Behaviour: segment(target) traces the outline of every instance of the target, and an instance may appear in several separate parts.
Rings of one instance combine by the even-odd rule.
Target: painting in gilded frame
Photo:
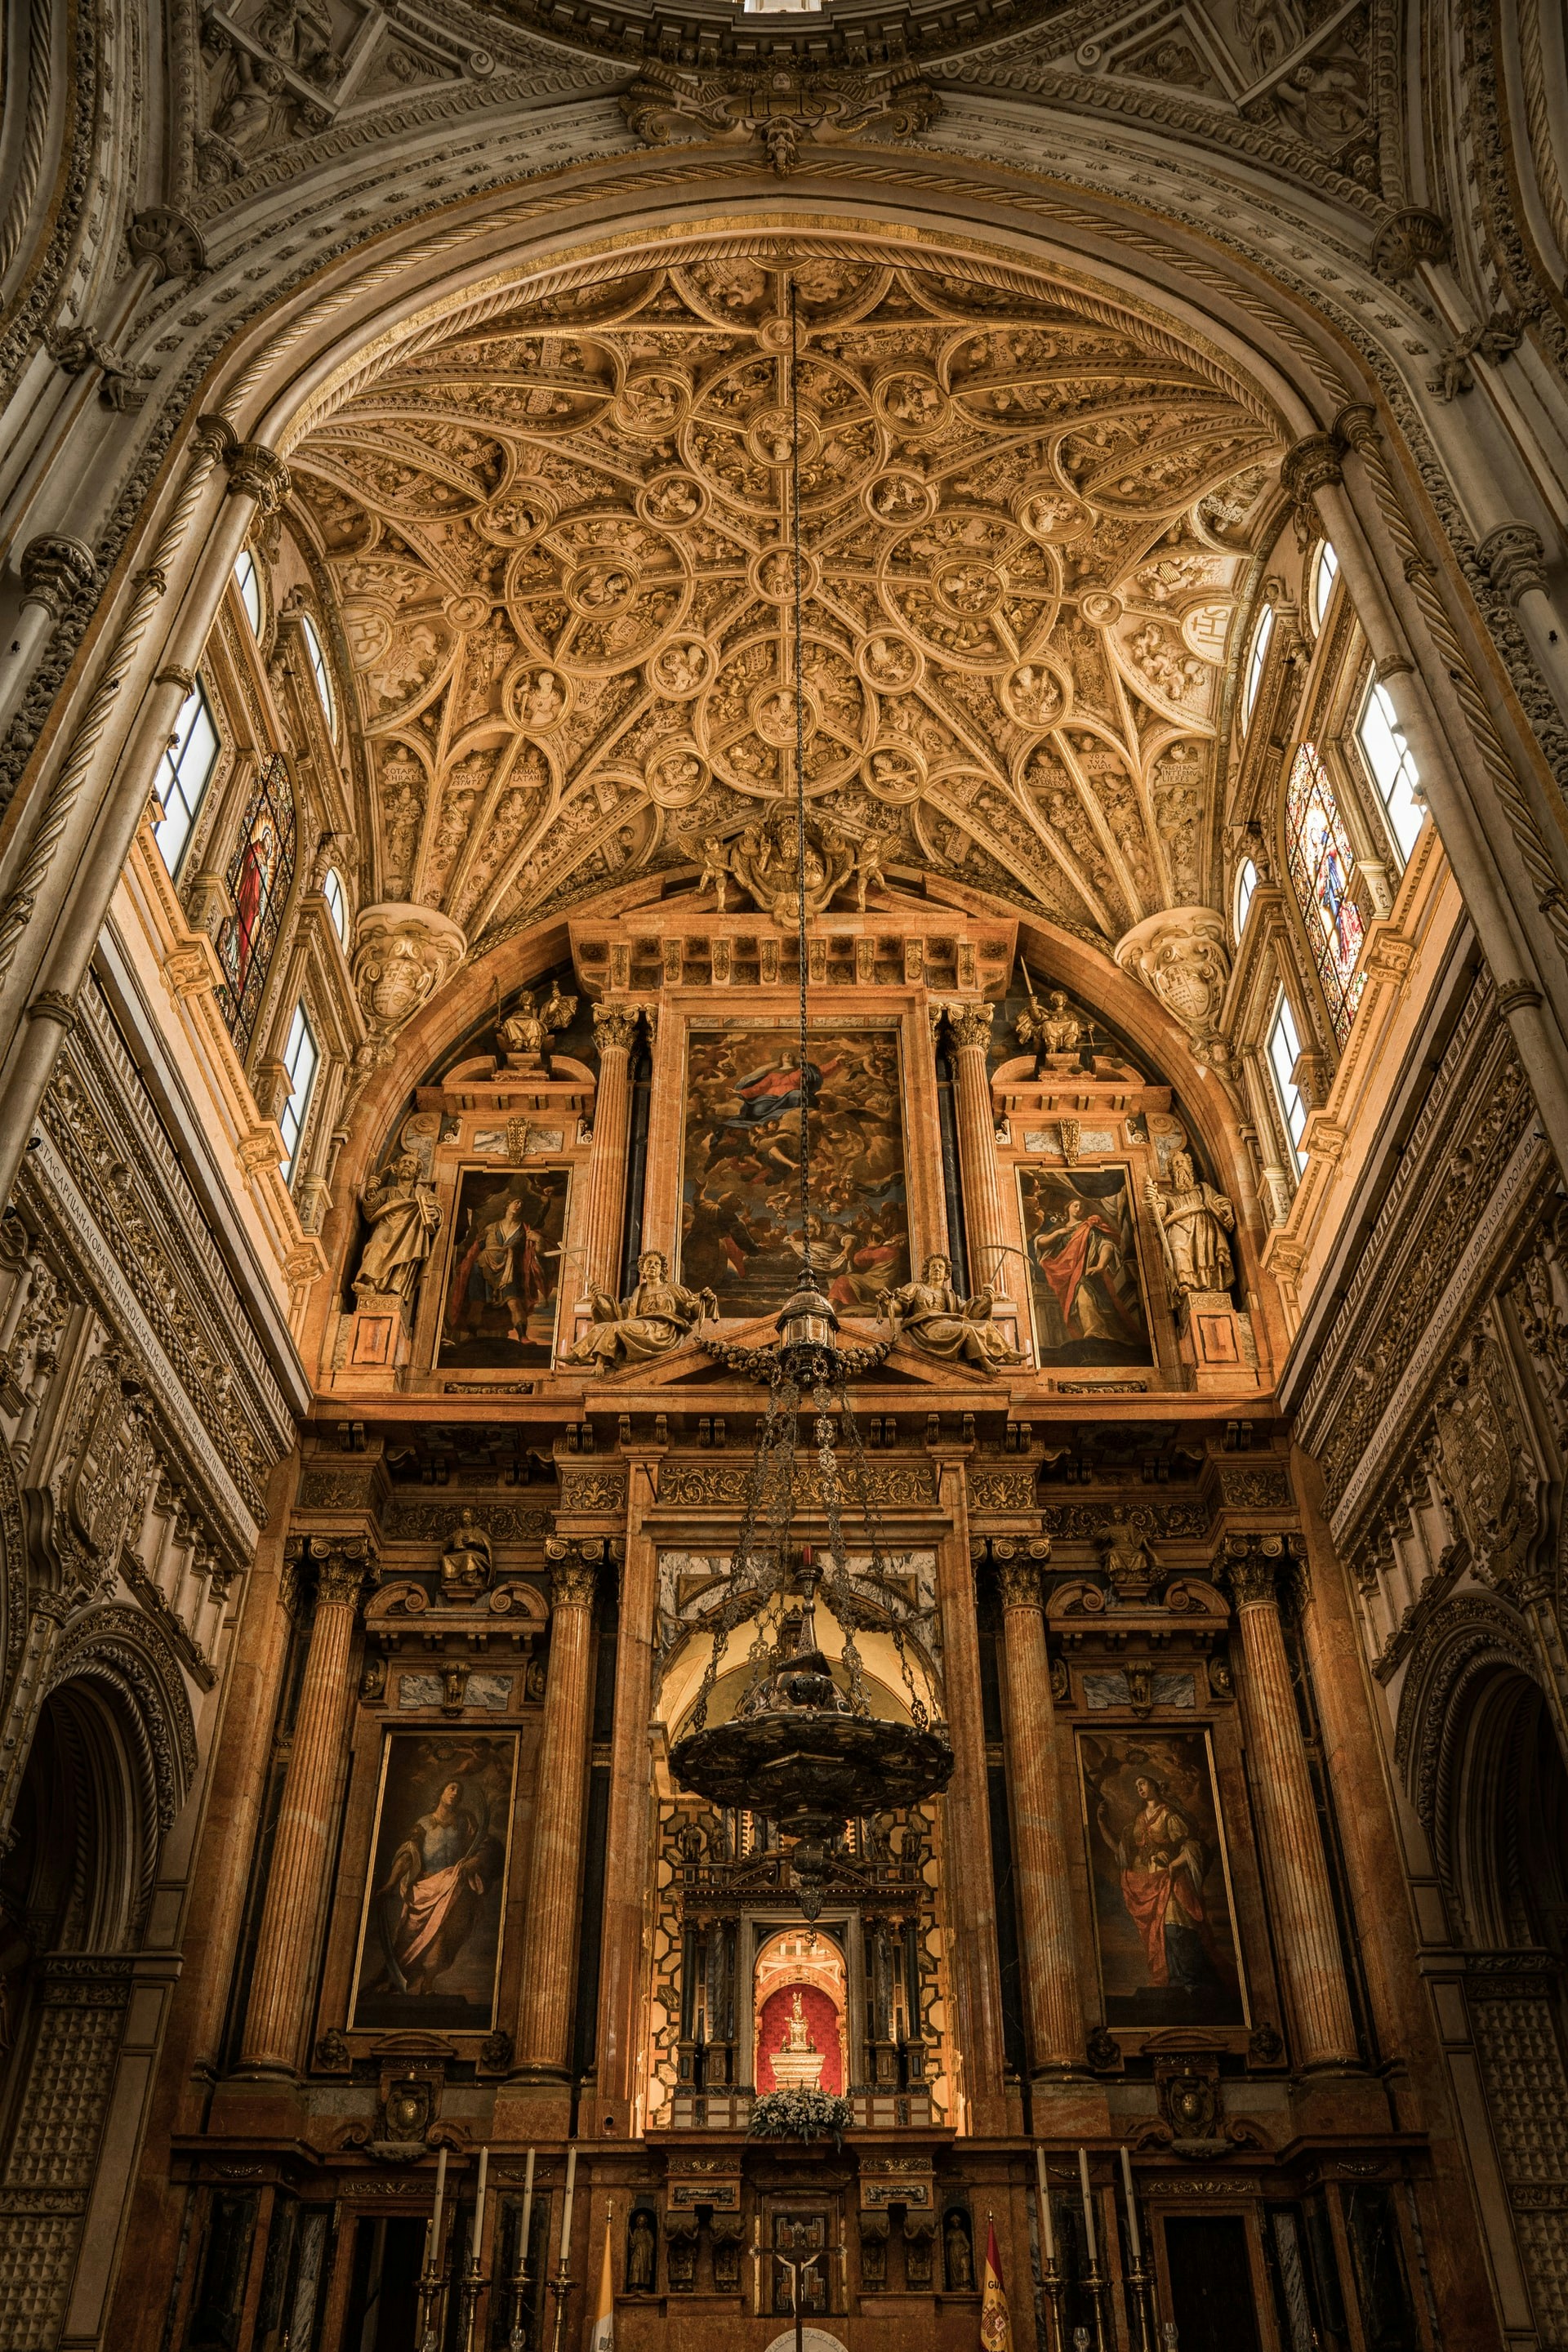
[[[1019,1167],[1018,1173],[1021,1220],[1030,1274],[1030,1292],[1038,1363],[1042,1366],[1149,1366],[1154,1360],[1137,1252],[1134,1209],[1129,1169],[1120,1164],[1102,1167]]]
[[[1208,1732],[1142,1728],[1078,1733],[1082,1811],[1106,2022],[1109,2027],[1241,2026],[1250,2023],[1237,1938],[1227,1853]]]
[[[489,2033],[495,2024],[518,1749],[516,1733],[468,1737],[433,1729],[388,1732],[385,1736],[350,2008],[352,2029]]]
[[[743,1318],[778,1309],[798,1284],[806,1244],[799,1199],[803,1087],[796,1046],[787,1029],[728,1026],[689,1033],[679,1275],[687,1286],[713,1289],[722,1316]],[[814,1270],[840,1314],[875,1316],[887,1292],[910,1279],[910,1261],[900,1042],[897,1027],[813,1027],[803,1089],[810,1132]]]
[[[552,1359],[562,1281],[570,1173],[565,1168],[526,1168],[501,1171],[492,1166],[462,1170],[455,1200],[436,1361],[442,1368],[548,1367]]]

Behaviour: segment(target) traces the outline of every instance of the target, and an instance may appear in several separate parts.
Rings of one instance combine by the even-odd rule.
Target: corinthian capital
[[[231,493],[253,498],[263,515],[269,515],[279,509],[289,494],[291,480],[287,465],[272,449],[258,442],[237,443],[226,456]]]
[[[1026,1558],[1004,1560],[998,1563],[998,1589],[1004,1609],[1039,1612],[1043,1606],[1039,1566],[1036,1560]]]
[[[987,1003],[972,1004],[950,1003],[944,1007],[952,1043],[959,1051],[974,1047],[985,1052],[989,1046],[995,1007]]]
[[[91,550],[76,538],[61,535],[43,535],[34,538],[23,551],[20,565],[25,602],[43,606],[56,620],[69,603],[96,584],[100,569]]]
[[[369,1568],[369,1547],[363,1537],[347,1539],[318,1538],[311,1542],[311,1556],[319,1561],[317,1582],[317,1607],[352,1607],[356,1603]]]
[[[1342,445],[1332,434],[1323,433],[1305,436],[1286,453],[1281,467],[1281,484],[1299,507],[1308,507],[1319,489],[1339,484],[1342,480]]]
[[[552,1580],[552,1606],[554,1612],[567,1608],[592,1612],[596,1589],[597,1569],[593,1563],[575,1558],[555,1569]]]
[[[637,1007],[597,1005],[593,1007],[593,1021],[595,1044],[601,1054],[608,1048],[629,1053],[635,1043],[639,1014]]]
[[[1258,1605],[1277,1606],[1280,1596],[1279,1587],[1290,1571],[1295,1540],[1289,1534],[1244,1532],[1226,1535],[1219,1565],[1223,1580],[1228,1583],[1237,1609]]]

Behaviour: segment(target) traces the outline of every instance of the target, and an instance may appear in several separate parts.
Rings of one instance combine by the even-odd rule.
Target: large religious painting
[[[497,1368],[533,1365],[548,1367],[552,1360],[561,1287],[569,1177],[565,1168],[517,1170],[504,1173],[491,1168],[463,1171],[455,1201],[437,1359],[441,1367]]]
[[[1108,2027],[1231,2026],[1250,2021],[1238,1959],[1230,1876],[1208,1733],[1140,1729],[1135,1732],[1079,1732],[1082,1804],[1106,2021]]]
[[[790,1927],[770,1937],[758,1953],[753,1974],[753,2008],[755,2020],[754,2079],[758,2093],[806,2088],[842,2096],[847,2081],[847,1974],[843,1953],[831,1937],[814,1928]]]
[[[1029,1260],[1031,1297],[1038,1363],[1042,1366],[1147,1366],[1154,1360],[1139,1269],[1132,1197],[1126,1166],[1102,1168],[1024,1167],[1018,1172],[1023,1232]]]
[[[381,2032],[487,2032],[494,2029],[518,1745],[515,1734],[469,1737],[433,1730],[389,1733],[385,1739],[350,2011],[351,2027]]]
[[[686,1286],[714,1290],[721,1316],[745,1317],[778,1309],[797,1286],[806,1244],[799,1199],[803,1088],[796,1045],[787,1029],[726,1026],[710,1030],[693,1027],[689,1043],[679,1274]],[[813,1268],[841,1314],[874,1316],[887,1292],[909,1279],[909,1243],[899,1038],[896,1027],[812,1028],[803,1091],[810,1123]]]

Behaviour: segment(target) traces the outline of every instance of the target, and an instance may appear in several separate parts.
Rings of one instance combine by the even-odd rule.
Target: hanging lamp
[[[790,1845],[792,1885],[807,1920],[820,1916],[836,1841],[846,1820],[916,1803],[946,1787],[955,1761],[944,1727],[921,1701],[910,1664],[903,1607],[889,1572],[847,1382],[886,1352],[840,1348],[838,1318],[814,1270],[808,1068],[805,744],[798,317],[794,283],[790,289],[791,489],[798,987],[799,1188],[803,1258],[799,1286],[778,1317],[776,1346],[724,1355],[769,1386],[768,1410],[747,1479],[741,1528],[711,1623],[711,1648],[689,1728],[670,1751],[676,1782],[721,1807],[749,1810],[772,1821]],[[908,1723],[872,1714],[856,1631],[885,1630],[897,1652],[910,1707]],[[754,1621],[744,1694],[724,1722],[708,1725],[709,1705],[731,1634]],[[820,1600],[842,1635],[837,1678],[816,1627]],[[795,1522],[807,1507],[826,1526],[824,1545],[796,1540]],[[799,1423],[810,1410],[816,1446],[803,1460]],[[844,1528],[847,1517],[863,1565],[851,1566]]]

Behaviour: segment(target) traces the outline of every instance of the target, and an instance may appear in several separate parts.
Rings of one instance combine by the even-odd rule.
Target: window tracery
[[[1285,813],[1287,862],[1337,1044],[1343,1046],[1360,998],[1363,982],[1356,971],[1365,928],[1350,889],[1353,861],[1349,838],[1331,782],[1313,744],[1304,741],[1296,751],[1287,785]]]

